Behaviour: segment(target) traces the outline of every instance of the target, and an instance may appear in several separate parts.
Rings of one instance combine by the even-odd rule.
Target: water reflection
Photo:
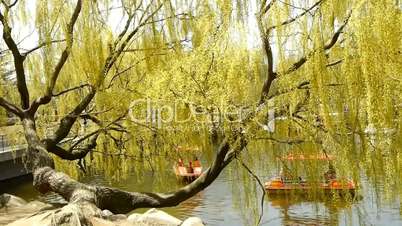
[[[397,200],[394,205],[384,205],[380,207],[376,204],[374,193],[367,189],[360,192],[365,195],[358,200],[352,202],[348,202],[325,200],[307,200],[304,198],[296,197],[290,198],[285,196],[267,197],[264,203],[264,214],[261,225],[366,225],[402,225],[402,221],[400,213],[400,204]],[[197,216],[202,218],[206,222],[208,226],[220,226],[224,225],[235,226],[247,225],[247,220],[244,216],[252,218],[252,210],[248,209],[245,204],[240,202],[235,205],[235,201],[238,197],[232,191],[232,183],[228,171],[224,171],[210,187],[188,200],[175,207],[165,208],[163,210],[179,218],[183,218],[191,216]],[[151,173],[139,180],[137,174],[130,175],[125,179],[117,182],[106,178],[101,174],[88,175],[80,179],[86,183],[110,186],[116,187],[130,191],[167,191],[182,185],[176,181],[174,174],[165,178],[165,187],[161,187],[154,175]],[[32,183],[28,177],[22,180],[7,182],[7,184],[0,184],[0,192],[5,192],[17,195],[29,200],[38,199],[45,199],[48,201],[59,202],[61,198],[55,195],[40,196],[32,187]],[[134,212],[143,212],[147,209],[141,209]],[[256,207],[260,204],[256,202]]]
[[[279,210],[281,217],[282,225],[339,225],[338,218],[341,212],[347,209],[350,209],[353,204],[354,203],[343,199],[334,201],[329,199],[314,200],[312,199],[306,199],[306,197],[298,196],[271,195],[267,197],[267,201],[269,202],[271,207]],[[359,200],[355,200],[356,203]]]

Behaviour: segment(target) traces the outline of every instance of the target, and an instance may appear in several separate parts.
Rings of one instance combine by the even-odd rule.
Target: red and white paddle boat
[[[180,180],[186,182],[191,182],[198,178],[202,173],[202,169],[201,162],[199,161],[196,153],[201,151],[200,150],[197,146],[176,146],[175,149],[178,153],[179,156],[186,156],[185,159],[189,159],[192,158],[193,160],[188,161],[188,165],[184,163],[182,158],[181,158],[177,161],[173,167],[176,177]]]
[[[197,159],[193,161],[190,161],[188,166],[185,166],[182,160],[180,158],[178,162],[174,167],[174,171],[177,178],[183,181],[187,182],[191,182],[198,178],[202,173],[202,167],[199,160]]]

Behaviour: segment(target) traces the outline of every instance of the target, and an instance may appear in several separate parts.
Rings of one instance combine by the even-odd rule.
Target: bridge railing
[[[5,134],[1,134],[0,132],[0,153],[10,152],[15,151],[21,150],[26,148],[27,146],[26,144],[14,145],[9,145],[11,144],[7,142],[7,136]]]
[[[4,134],[0,134],[0,152],[4,152],[6,148],[7,144],[6,143],[5,135]]]

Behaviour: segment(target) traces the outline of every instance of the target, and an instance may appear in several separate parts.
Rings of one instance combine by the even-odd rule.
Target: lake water
[[[361,186],[359,193],[363,196],[360,200],[347,204],[341,202],[335,203],[326,201],[304,201],[303,199],[296,201],[292,201],[282,198],[265,198],[264,205],[264,213],[261,225],[363,225],[402,225],[401,203],[398,201],[391,203],[383,204],[381,208],[377,208],[376,196],[372,189],[368,186]],[[179,206],[170,208],[164,208],[164,210],[177,217],[182,219],[190,216],[199,216],[208,226],[216,226],[227,225],[232,226],[241,225],[245,225],[245,215],[250,216],[251,209],[241,207],[242,205],[241,200],[236,206],[234,197],[235,193],[232,192],[232,182],[226,169],[212,185],[194,197],[180,204]],[[112,182],[106,179],[101,175],[84,176],[81,180],[87,183],[112,186],[131,191],[161,191],[164,189],[159,186],[155,187],[155,178],[152,173],[144,177],[139,184],[135,174],[117,182]],[[46,199],[52,201],[58,198],[54,195],[43,197],[33,190],[30,179],[24,178],[0,184],[0,193],[5,192],[13,194],[24,198],[28,200],[39,199]],[[173,174],[172,178],[165,178],[173,183],[178,183]],[[261,175],[264,180],[270,178],[265,175]],[[147,210],[136,210],[136,212],[142,212]],[[367,184],[367,182],[362,182],[363,185]]]

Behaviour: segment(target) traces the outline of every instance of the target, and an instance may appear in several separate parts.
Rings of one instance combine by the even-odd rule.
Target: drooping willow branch
[[[57,97],[73,91],[81,89],[85,87],[89,87],[92,85],[88,84],[84,84],[80,85],[70,88],[64,90],[54,94],[52,94],[53,97]]]
[[[324,45],[322,50],[327,51],[325,50],[330,50],[337,42],[340,36],[344,30],[352,14],[352,11],[350,11],[343,23],[336,31],[332,36],[330,40]],[[315,49],[307,54],[307,55],[301,57],[287,69],[282,72],[277,73],[283,75],[289,74],[295,71],[305,64],[309,58],[315,54],[315,52],[320,51],[320,49]],[[335,64],[340,63],[339,61]]]
[[[56,40],[48,41],[41,43],[37,46],[33,48],[26,51],[27,52],[22,53],[22,55],[26,57],[27,56],[32,53],[48,45],[50,45],[54,43],[58,43],[67,41],[64,39],[60,39],[62,40]]]
[[[57,81],[60,73],[71,53],[73,42],[74,26],[80,14],[82,6],[82,0],[78,0],[76,6],[68,24],[67,25],[66,46],[62,53],[60,58],[55,67],[51,75],[46,88],[44,96],[40,97],[34,101],[31,105],[29,109],[30,114],[35,114],[40,105],[46,104],[50,102],[53,96],[53,91]]]
[[[264,211],[264,205],[266,193],[265,188],[262,182],[259,178],[244,162],[241,158],[237,157],[236,156],[236,160],[241,164],[243,168],[245,168],[248,173],[252,176],[255,181],[257,181],[258,184],[262,192],[262,198],[261,196],[260,206],[261,210],[260,211],[259,218],[256,225],[260,225],[263,217]]]
[[[319,0],[314,4],[303,12],[299,14],[294,17],[287,19],[289,20],[284,21],[281,23],[280,24],[271,26],[267,28],[267,33],[269,33],[269,31],[277,28],[281,26],[284,26],[292,23],[298,19],[302,17],[306,14],[313,10],[315,8],[322,4],[325,0]]]
[[[100,73],[103,80],[107,75],[110,70],[126,48],[131,39],[135,36],[140,29],[162,8],[164,2],[162,2],[154,11],[150,12],[148,16],[145,15],[151,7],[151,3],[147,6],[145,11],[142,15],[140,20],[140,24],[133,29],[128,33],[131,23],[135,15],[130,15],[123,30],[115,41],[111,51],[105,60],[103,68]],[[92,101],[95,96],[100,85],[100,83],[92,87],[89,92],[78,104],[70,113],[61,119],[59,126],[56,131],[53,137],[49,138],[48,142],[56,144],[62,140],[62,139],[66,138],[77,119],[80,115],[88,106]]]

